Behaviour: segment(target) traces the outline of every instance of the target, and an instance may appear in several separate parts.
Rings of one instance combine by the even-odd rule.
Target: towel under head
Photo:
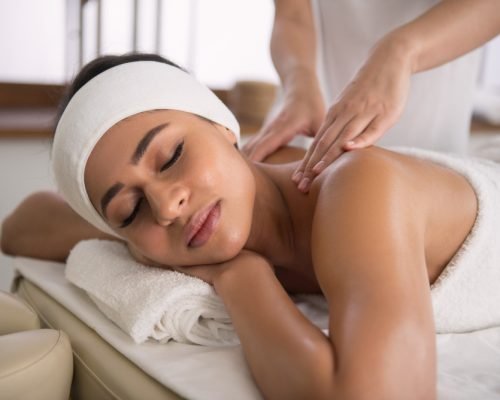
[[[196,278],[175,271],[145,266],[135,261],[129,253],[125,245],[119,242],[95,239],[80,242],[74,248],[68,257],[65,274],[68,280],[85,291],[92,299],[105,315],[131,336],[135,342],[141,343],[150,338],[163,342],[174,340],[178,342],[217,346],[238,344],[239,341],[222,301],[216,294],[212,286]]]
[[[212,346],[223,346],[239,344],[239,340],[222,300],[215,292],[212,286],[196,278],[173,271],[145,266],[135,261],[129,253],[125,245],[119,242],[93,239],[79,242],[71,252],[66,265],[65,275],[68,280],[85,291],[103,313],[133,338],[134,342],[141,343],[148,339],[153,339],[163,343],[171,340],[179,342]],[[328,314],[325,300],[322,296],[312,295],[303,295],[294,297],[296,305],[312,323],[325,332],[328,325]]]

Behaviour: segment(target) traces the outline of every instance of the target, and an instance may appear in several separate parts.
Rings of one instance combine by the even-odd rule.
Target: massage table
[[[70,339],[74,355],[74,373],[71,392],[72,400],[85,399],[219,399],[257,400],[262,398],[254,383],[239,346],[221,347],[209,347],[176,343],[161,344],[154,342],[135,344],[131,338],[104,316],[84,292],[67,281],[64,276],[64,264],[27,258],[13,258],[16,275],[12,290],[30,305],[39,316],[44,326],[64,331]],[[437,335],[438,363],[438,399],[443,400],[500,399],[500,326],[468,333]]]

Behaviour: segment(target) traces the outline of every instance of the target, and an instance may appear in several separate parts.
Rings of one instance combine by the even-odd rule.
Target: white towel
[[[78,243],[71,252],[67,261],[65,274],[68,280],[88,293],[88,294],[104,314],[131,336],[136,343],[141,343],[150,338],[163,342],[173,340],[177,342],[216,346],[238,344],[239,341],[221,299],[216,294],[212,286],[198,279],[178,272],[145,266],[135,261],[129,253],[125,245],[119,242],[93,239]]]

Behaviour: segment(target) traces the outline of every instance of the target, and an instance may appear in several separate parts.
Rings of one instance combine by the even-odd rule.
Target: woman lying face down
[[[428,160],[375,147],[344,154],[315,180],[308,195],[299,192],[290,178],[297,164],[269,165],[249,162],[237,149],[238,128],[231,114],[185,72],[158,61],[129,62],[102,71],[75,93],[60,119],[54,143],[54,166],[59,188],[72,208],[95,227],[126,241],[134,256],[147,264],[166,266],[197,276],[213,284],[224,302],[233,321],[255,381],[266,398],[427,399],[436,398],[436,354],[430,286],[457,253],[473,227],[477,211],[476,193],[461,174]],[[330,336],[326,336],[297,311],[287,292],[323,292],[329,304]],[[98,61],[93,64],[97,71],[103,70]]]

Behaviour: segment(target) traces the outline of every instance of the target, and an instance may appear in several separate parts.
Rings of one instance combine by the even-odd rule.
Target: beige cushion
[[[13,295],[12,294],[0,291],[0,335],[3,335],[27,330],[40,329],[40,322],[38,317],[35,312],[20,300]]]
[[[148,375],[101,338],[98,334],[45,292],[29,281],[23,278],[17,281],[17,294],[25,300],[39,315],[43,325],[55,329],[62,329],[71,339],[71,343],[74,355],[74,375],[70,397],[74,400],[114,399],[141,400],[174,400],[182,399],[174,391],[164,386]]]
[[[47,329],[39,329],[0,336],[0,389],[1,397],[7,399],[66,400],[69,396],[73,371],[72,354],[70,343],[68,338],[64,332]]]

